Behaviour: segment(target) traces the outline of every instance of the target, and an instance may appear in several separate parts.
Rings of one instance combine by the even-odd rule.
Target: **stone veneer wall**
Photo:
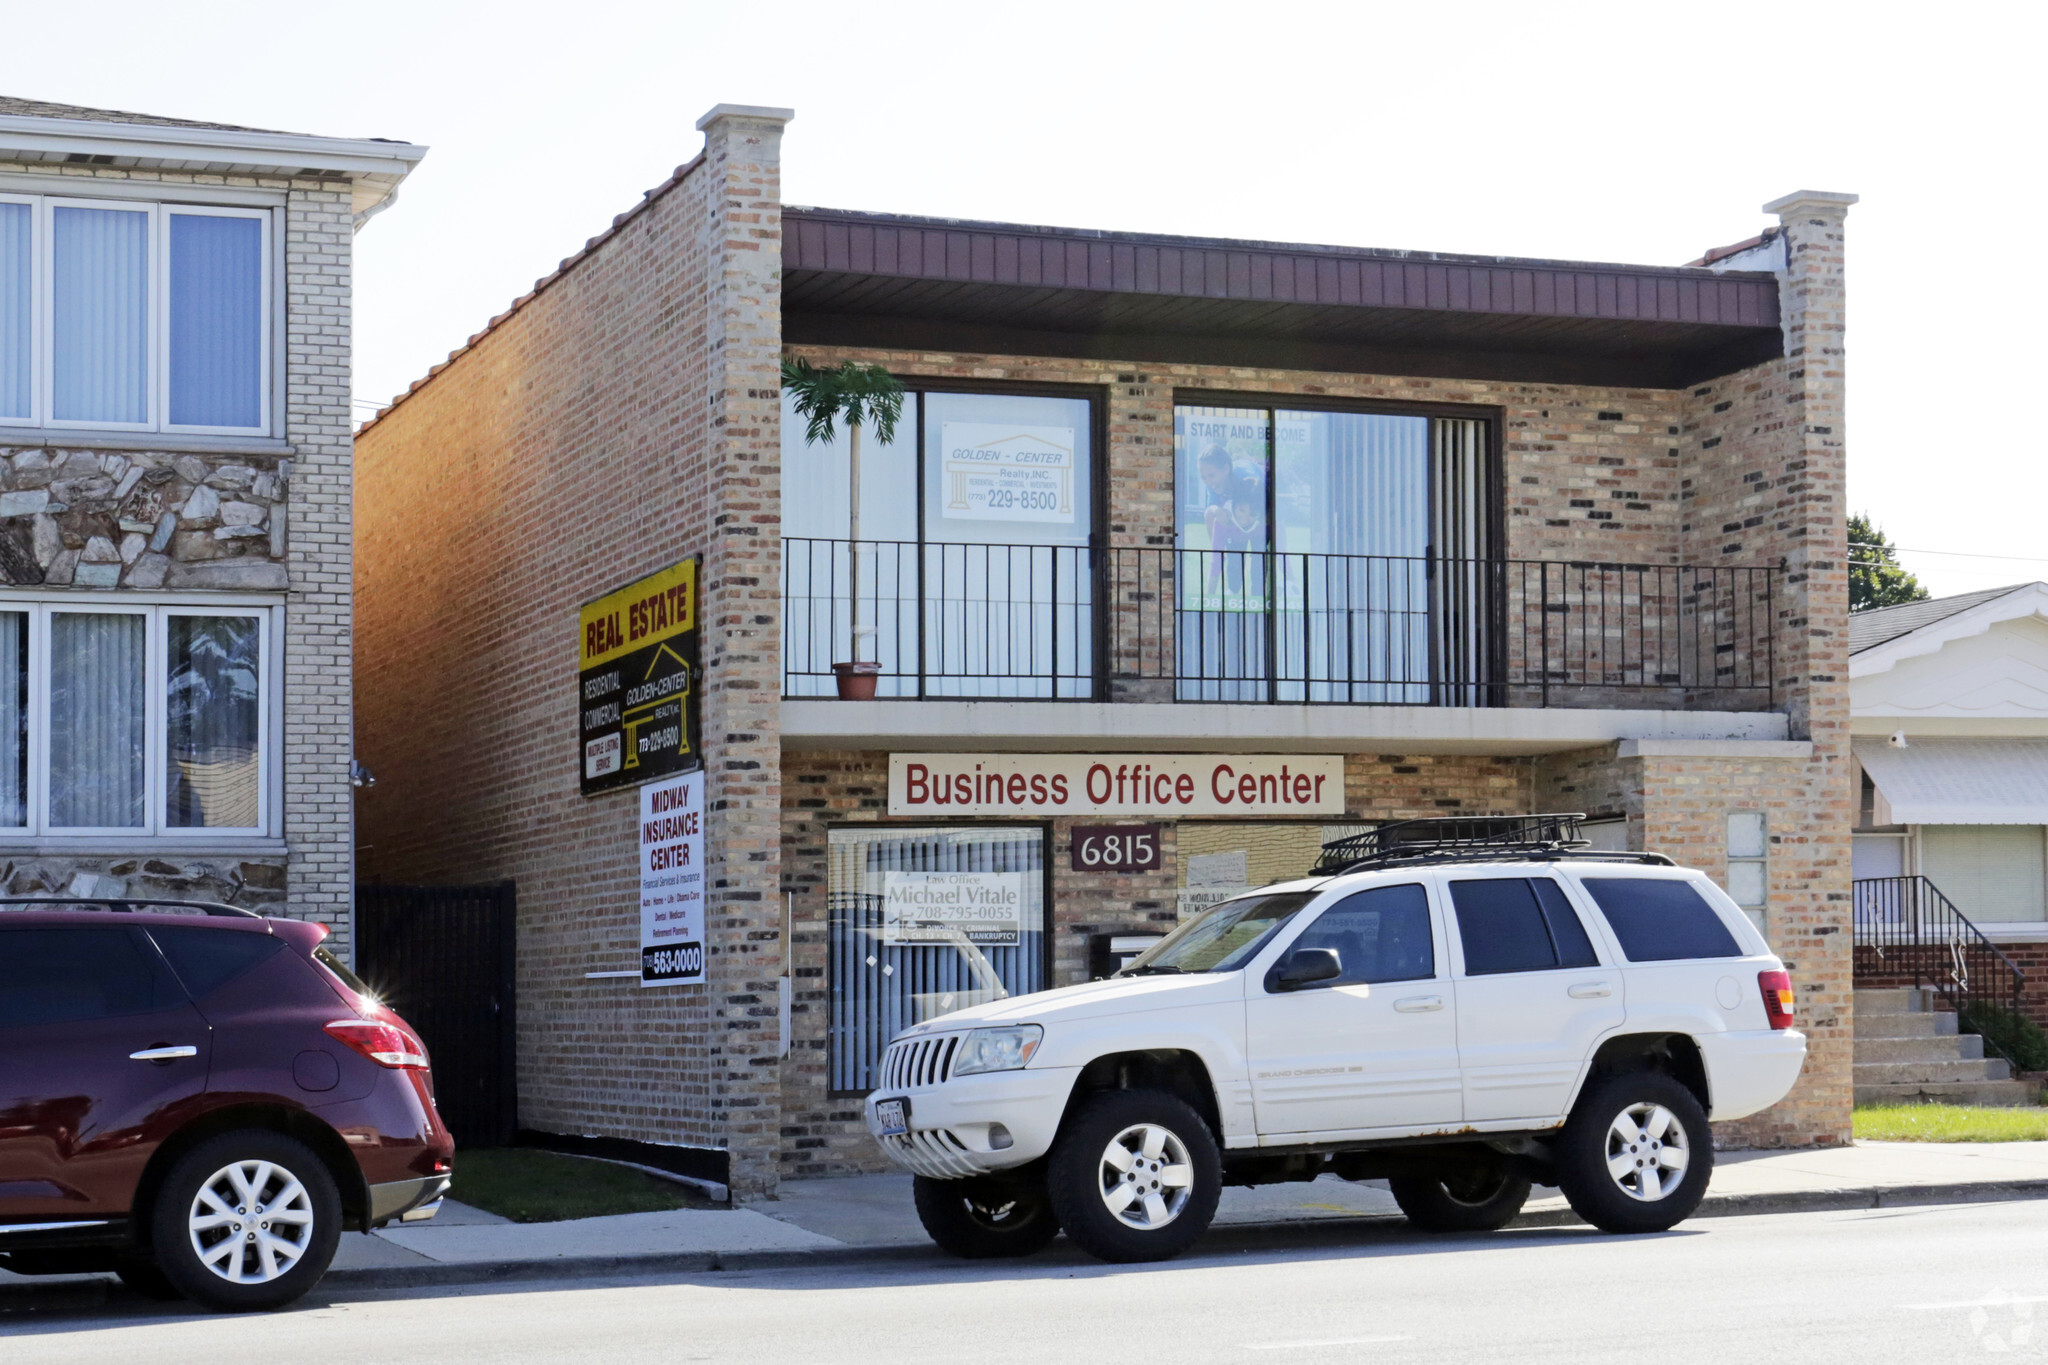
[[[93,438],[81,433],[11,431],[0,437],[0,578],[16,586],[70,589],[82,596],[111,589],[188,592],[200,603],[208,591],[283,592],[288,618],[284,650],[284,838],[292,853],[282,856],[195,855],[137,847],[132,855],[8,854],[0,850],[0,879],[11,892],[135,893],[222,899],[326,923],[343,953],[350,950],[354,839],[352,799],[350,431],[351,187],[346,179],[196,175],[96,166],[0,163],[0,170],[49,180],[49,193],[91,196],[94,181],[153,181],[175,198],[181,186],[225,185],[277,191],[286,197],[281,277],[285,295],[283,448],[190,437],[155,438],[143,433]]]
[[[781,971],[779,876],[779,119],[728,114],[708,124],[706,151],[358,437],[360,747],[381,783],[362,800],[366,880],[459,883],[514,879],[519,901],[519,1085],[523,1127],[730,1150],[733,1189],[744,1196],[772,1190],[778,1108],[776,979]],[[638,967],[637,790],[578,794],[576,637],[578,604],[691,555],[699,555],[708,836],[706,842],[708,983],[655,989],[584,973]],[[460,706],[460,724],[427,720]]]
[[[859,1100],[832,1096],[827,1089],[829,1035],[826,832],[836,824],[929,826],[929,820],[890,819],[886,814],[888,754],[870,751],[790,751],[783,756],[783,887],[793,895],[791,958],[794,981],[791,1054],[782,1064],[781,1162],[784,1179],[883,1170],[886,1165],[864,1127]],[[1534,763],[1525,757],[1349,755],[1345,768],[1347,816],[1327,816],[1316,823],[1412,818],[1442,814],[1526,813],[1535,789]],[[1051,820],[1052,951],[1050,986],[1086,980],[1088,937],[1097,932],[1169,928],[1177,922],[1178,826],[1205,822],[1163,822],[1161,866],[1152,873],[1131,874],[1075,873],[1069,854],[1072,826],[1100,820]]]

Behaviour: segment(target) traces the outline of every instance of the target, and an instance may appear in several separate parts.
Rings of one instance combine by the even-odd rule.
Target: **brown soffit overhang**
[[[792,207],[783,212],[783,308],[786,343],[1062,356],[1136,362],[1248,365],[1451,378],[1678,388],[1782,355],[1777,280],[1766,273],[1484,257],[1022,226]]]

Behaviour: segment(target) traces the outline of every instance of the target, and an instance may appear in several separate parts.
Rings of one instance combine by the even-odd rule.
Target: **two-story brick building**
[[[521,1124],[672,1146],[745,1195],[787,1176],[874,1168],[857,1103],[892,1030],[975,999],[1085,979],[1101,934],[1156,932],[1235,887],[1299,873],[1331,832],[1400,817],[1583,809],[1615,845],[1663,850],[1723,877],[1795,968],[1814,1051],[1796,1094],[1723,1142],[1841,1142],[1850,1108],[1845,575],[1843,561],[1843,194],[1791,194],[1758,239],[1683,268],[1441,255],[917,219],[784,205],[778,166],[787,111],[722,105],[702,119],[706,148],[393,404],[358,440],[359,743],[383,781],[363,806],[367,871],[381,881],[518,882]],[[694,556],[699,565],[705,981],[641,989],[640,808],[631,784],[585,796],[580,788],[611,759],[579,743],[579,606]],[[893,440],[864,432],[855,537],[848,432],[810,443],[779,377],[784,359],[884,365],[907,390]],[[879,664],[873,700],[840,700],[834,663]],[[981,908],[909,912],[944,883]]]
[[[426,148],[397,142],[314,137],[0,97],[0,868],[5,893],[203,897],[325,921],[346,946],[352,894],[350,255],[352,233],[388,203]]]

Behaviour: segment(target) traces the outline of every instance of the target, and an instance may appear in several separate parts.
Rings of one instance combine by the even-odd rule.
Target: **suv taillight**
[[[1794,998],[1789,973],[1782,970],[1761,971],[1758,978],[1769,1025],[1772,1029],[1783,1029],[1791,1027],[1794,1021]]]
[[[331,1021],[324,1026],[325,1032],[358,1053],[383,1066],[396,1069],[425,1069],[429,1065],[423,1044],[404,1030],[392,1024],[357,1018]]]

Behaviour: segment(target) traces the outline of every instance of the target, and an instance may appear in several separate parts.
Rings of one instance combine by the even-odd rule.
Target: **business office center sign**
[[[697,560],[690,559],[599,598],[581,608],[579,681],[581,792],[588,796],[702,767],[698,690],[700,663]]]
[[[1336,815],[1345,810],[1342,756],[1331,755],[1045,754],[902,753],[890,755],[889,813],[900,816],[1285,816]]]

